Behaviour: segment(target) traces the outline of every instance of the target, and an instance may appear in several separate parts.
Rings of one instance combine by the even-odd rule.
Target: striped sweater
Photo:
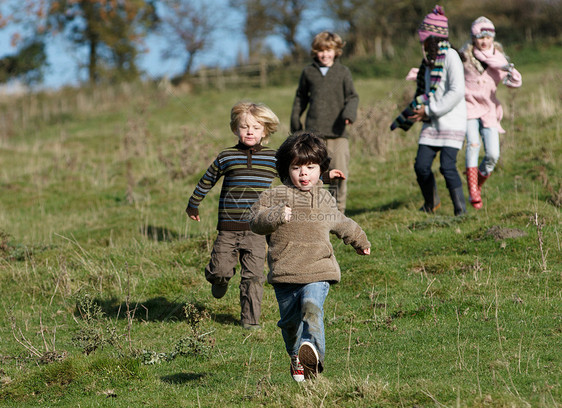
[[[269,188],[273,180],[277,175],[275,154],[276,150],[259,145],[250,147],[238,142],[237,145],[226,149],[220,153],[199,181],[190,199],[186,210],[189,215],[198,215],[198,206],[215,184],[224,176],[219,203],[217,230],[238,231],[250,230],[249,221],[249,210],[262,192]]]

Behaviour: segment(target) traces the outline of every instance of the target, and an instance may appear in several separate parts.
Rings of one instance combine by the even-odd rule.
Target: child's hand
[[[413,110],[413,115],[408,117],[409,120],[416,122],[424,120],[427,117],[425,111],[425,106],[423,105],[419,105],[421,106]]]
[[[418,72],[419,72],[419,68],[411,68],[406,77],[405,76],[405,80],[407,80],[416,81]]]
[[[514,64],[512,62],[501,67],[501,70],[511,73],[512,72],[514,68]]]
[[[340,179],[345,180],[346,178],[345,174],[340,170],[338,169],[334,169],[329,171],[329,176],[330,180],[335,179]]]
[[[365,248],[367,249],[356,249],[356,253],[360,255],[370,255],[370,248]]]
[[[186,212],[191,219],[199,222],[200,220],[199,213],[197,208],[193,208],[188,206],[186,209]]]
[[[284,208],[284,220],[287,222],[289,222],[291,218],[292,214],[292,209],[288,206],[286,205]]]

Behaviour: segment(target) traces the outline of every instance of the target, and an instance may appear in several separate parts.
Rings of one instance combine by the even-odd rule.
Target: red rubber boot
[[[477,167],[466,168],[467,181],[469,196],[469,201],[472,206],[476,209],[482,209],[482,202],[480,192],[479,183],[480,173]]]

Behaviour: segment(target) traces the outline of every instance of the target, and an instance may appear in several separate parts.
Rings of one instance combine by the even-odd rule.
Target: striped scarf
[[[447,41],[441,41],[438,45],[438,50],[433,67],[430,73],[430,87],[429,92],[425,93],[425,74],[427,67],[425,61],[422,61],[416,80],[417,87],[413,101],[401,113],[394,121],[391,125],[391,131],[398,127],[406,131],[415,123],[407,118],[412,115],[415,108],[421,105],[428,105],[430,97],[430,95],[435,93],[442,78],[444,73],[444,62],[448,51],[450,47],[450,43]]]

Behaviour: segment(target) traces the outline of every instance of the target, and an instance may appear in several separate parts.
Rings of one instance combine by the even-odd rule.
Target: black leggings
[[[462,186],[462,182],[456,167],[457,157],[459,149],[448,147],[437,147],[425,145],[419,145],[414,166],[418,182],[421,186],[429,183],[433,184],[434,177],[431,168],[433,162],[438,152],[440,152],[440,166],[439,171],[445,178],[447,189],[452,190]]]

